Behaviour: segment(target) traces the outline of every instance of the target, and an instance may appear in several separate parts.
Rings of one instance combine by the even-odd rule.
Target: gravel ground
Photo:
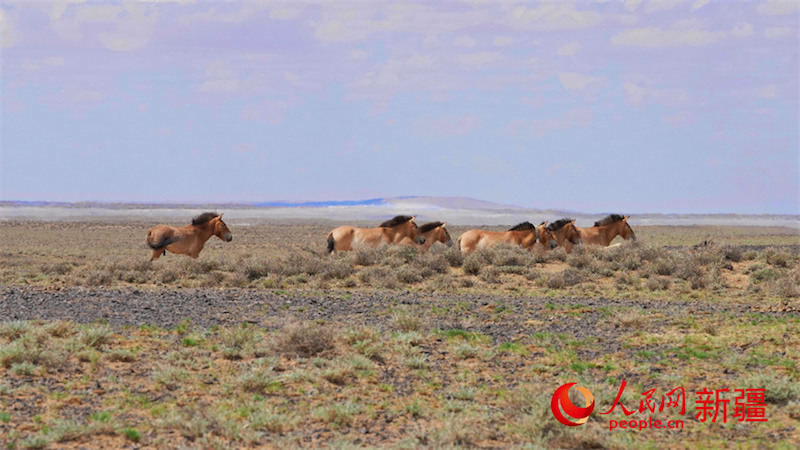
[[[629,310],[640,311],[654,318],[646,327],[652,330],[668,326],[678,317],[721,313],[739,315],[751,312],[764,312],[778,316],[794,312],[796,308],[775,306],[766,308],[757,304],[713,301],[592,299],[586,298],[539,298],[470,294],[430,294],[406,292],[306,292],[284,293],[235,289],[125,290],[84,288],[45,289],[14,286],[1,288],[0,321],[25,320],[66,320],[82,323],[104,320],[115,326],[138,326],[146,324],[171,329],[187,318],[194,326],[231,325],[247,322],[275,329],[295,320],[323,320],[348,326],[363,325],[383,330],[390,327],[395,313],[401,311],[420,317],[429,327],[443,329],[456,328],[484,333],[497,342],[504,342],[520,334],[529,335],[536,332],[567,333],[577,338],[614,333],[613,313]]]

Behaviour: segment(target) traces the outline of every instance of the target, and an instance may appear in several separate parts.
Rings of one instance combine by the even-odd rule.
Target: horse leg
[[[166,250],[164,249],[154,249],[152,253],[152,255],[150,261],[153,261],[159,258],[162,254],[162,251],[164,255],[166,254]]]

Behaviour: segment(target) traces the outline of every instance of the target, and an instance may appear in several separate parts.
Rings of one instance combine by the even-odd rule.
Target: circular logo
[[[594,408],[594,399],[592,393],[587,389],[579,386],[575,386],[578,383],[568,383],[558,388],[553,395],[551,402],[551,409],[556,419],[563,424],[569,426],[578,426],[588,421],[588,419]],[[585,403],[584,407],[575,406],[569,398],[569,390],[573,386],[583,395]],[[577,422],[573,422],[566,418],[562,412],[561,409],[570,417],[577,420]]]

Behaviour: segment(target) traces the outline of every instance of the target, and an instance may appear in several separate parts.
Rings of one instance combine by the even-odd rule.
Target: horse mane
[[[398,215],[391,219],[385,221],[379,225],[379,227],[392,228],[410,221],[414,217],[403,215]]]
[[[191,224],[195,226],[203,225],[219,215],[218,213],[214,212],[205,212],[193,218]]]
[[[561,228],[569,223],[573,221],[573,219],[569,218],[562,218],[546,226],[546,230],[551,232],[559,230]]]
[[[623,216],[619,214],[611,214],[600,221],[596,221],[594,224],[595,227],[610,225],[611,224],[624,219],[624,216]]]
[[[436,221],[438,222],[432,222],[424,224],[419,227],[419,231],[420,233],[424,233],[443,225],[443,222],[442,222]]]
[[[507,231],[519,231],[535,229],[536,228],[534,225],[527,221],[525,221],[514,226]]]

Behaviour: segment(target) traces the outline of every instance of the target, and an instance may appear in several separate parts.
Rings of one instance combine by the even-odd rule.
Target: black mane
[[[391,228],[403,224],[409,221],[414,218],[412,216],[398,215],[391,219],[385,221],[378,226],[382,227]]]
[[[219,215],[215,212],[205,212],[193,218],[191,224],[197,226],[202,225],[208,222]]]
[[[530,222],[526,221],[518,224],[509,229],[508,231],[519,231],[535,229],[536,227],[532,224]]]
[[[569,223],[573,221],[573,219],[569,218],[564,218],[556,221],[547,225],[546,230],[551,232],[559,230],[561,228]]]
[[[432,222],[424,224],[419,227],[419,231],[420,233],[424,233],[443,225],[443,222],[437,222]]]
[[[595,227],[609,225],[616,222],[624,219],[624,216],[623,216],[619,214],[611,214],[600,221],[596,221],[594,224]]]

